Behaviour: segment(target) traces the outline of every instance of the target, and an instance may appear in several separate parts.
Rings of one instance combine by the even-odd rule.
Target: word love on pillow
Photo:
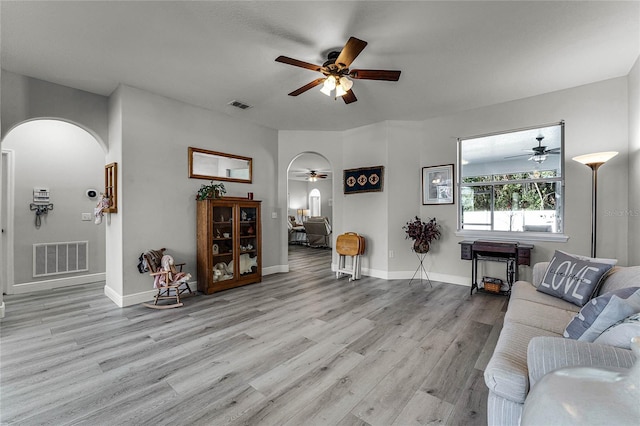
[[[584,306],[590,299],[597,289],[602,277],[614,266],[609,264],[594,262],[581,258],[575,257],[560,251],[555,251],[554,255],[550,262],[540,285],[537,290],[544,293],[560,298],[578,306]]]

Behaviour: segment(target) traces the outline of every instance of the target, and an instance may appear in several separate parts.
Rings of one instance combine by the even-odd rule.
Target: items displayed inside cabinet
[[[233,267],[234,267],[233,252],[233,231],[232,227],[233,221],[233,208],[230,206],[215,206],[213,209],[213,244],[212,248],[213,260],[213,276],[212,278],[214,282],[221,281],[230,280],[234,278]]]
[[[256,209],[246,207],[240,209],[240,254],[240,273],[244,275],[254,273],[256,272],[258,267],[257,258],[256,223]]]

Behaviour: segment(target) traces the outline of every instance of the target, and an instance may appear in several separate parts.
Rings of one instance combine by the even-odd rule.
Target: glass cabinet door
[[[257,262],[258,260],[257,219],[257,209],[253,207],[240,206],[239,251],[240,249],[239,266],[239,273],[242,275],[255,274],[258,270],[259,266]]]
[[[212,242],[213,268],[213,282],[229,280],[234,279],[234,262],[233,258],[236,245],[234,241],[233,222],[233,206],[215,206],[213,209],[213,237]]]

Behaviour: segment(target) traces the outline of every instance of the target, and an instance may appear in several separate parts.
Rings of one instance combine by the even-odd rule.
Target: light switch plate
[[[91,213],[82,213],[82,221],[91,221]]]
[[[277,212],[272,212],[272,216],[271,214],[272,219],[277,219],[278,217],[278,216]]]

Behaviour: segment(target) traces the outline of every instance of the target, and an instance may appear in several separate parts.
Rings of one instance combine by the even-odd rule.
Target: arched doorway
[[[287,201],[289,233],[289,269],[295,269],[302,259],[303,264],[313,261],[331,268],[331,247],[332,235],[327,239],[329,242],[326,247],[310,247],[304,233],[304,224],[311,216],[325,217],[329,224],[333,224],[333,172],[329,161],[322,155],[311,152],[305,152],[297,155],[290,163],[288,168],[287,189]]]
[[[103,226],[96,226],[93,221],[93,210],[97,199],[90,190],[103,191],[104,184],[105,144],[89,131],[74,123],[58,119],[43,118],[22,122],[11,129],[2,140],[2,202],[3,210],[0,214],[3,229],[0,259],[2,264],[0,280],[2,291],[10,294],[42,290],[104,280],[105,270],[105,230]],[[40,196],[47,193],[49,197],[47,212],[37,209],[42,203]]]

